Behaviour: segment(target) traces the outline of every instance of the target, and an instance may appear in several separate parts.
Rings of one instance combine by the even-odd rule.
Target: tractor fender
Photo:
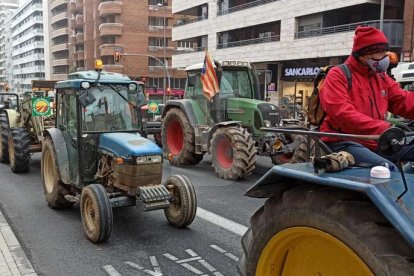
[[[211,144],[211,140],[213,135],[216,131],[218,129],[223,127],[234,126],[241,126],[242,121],[228,121],[224,122],[220,122],[216,124],[210,129],[208,139],[208,148],[210,148]]]
[[[167,101],[164,108],[163,109],[162,114],[162,118],[164,118],[167,112],[172,108],[178,108],[182,110],[185,114],[191,125],[195,125],[199,123],[198,122],[195,112],[191,103],[191,101],[184,99],[180,99],[182,100],[171,100]]]
[[[61,180],[63,183],[68,184],[70,183],[69,168],[69,161],[67,149],[65,140],[62,133],[60,129],[54,128],[49,128],[44,131],[44,137],[50,137],[52,140],[54,147],[56,155],[56,159],[57,165]]]
[[[403,185],[400,172],[391,172],[391,179],[382,179],[370,177],[370,168],[354,168],[332,173],[325,173],[315,174],[313,166],[310,162],[305,163],[293,164],[287,164],[273,167],[250,188],[245,194],[245,196],[260,198],[269,198],[299,185],[313,184],[347,190],[365,194],[386,218],[405,239],[414,248],[414,192],[411,188],[400,200],[396,200],[403,190]],[[408,184],[414,182],[414,174],[405,175]]]
[[[3,111],[7,114],[7,116],[10,129],[11,128],[15,128],[17,125],[17,119],[19,115],[17,111],[13,109],[7,109]]]

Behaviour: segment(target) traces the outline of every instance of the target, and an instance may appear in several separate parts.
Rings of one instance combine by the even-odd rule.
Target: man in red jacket
[[[407,118],[414,119],[414,93],[403,90],[397,83],[386,74],[389,63],[387,52],[389,48],[388,41],[383,32],[373,27],[358,27],[355,32],[352,54],[345,62],[352,75],[352,86],[348,88],[348,80],[341,68],[337,67],[331,69],[320,92],[320,100],[322,107],[327,114],[320,128],[321,132],[331,132],[366,135],[376,135],[382,133],[392,125],[385,120],[387,111]],[[357,162],[362,162],[374,165],[380,165],[389,161],[377,154],[377,143],[373,141],[352,140],[352,141],[335,138],[322,138],[335,151],[346,151],[352,154]],[[414,145],[407,145],[400,153],[401,161],[414,161]]]

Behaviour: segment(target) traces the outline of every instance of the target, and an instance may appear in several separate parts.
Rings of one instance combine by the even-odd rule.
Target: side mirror
[[[382,154],[386,156],[392,156],[399,152],[401,150],[405,143],[406,139],[405,132],[401,129],[396,127],[392,127],[387,130],[383,133],[381,135],[378,141],[378,151]]]
[[[0,104],[0,112],[4,110],[5,109],[5,105],[4,104]]]
[[[82,93],[79,97],[79,101],[83,108],[85,108],[89,105],[96,101],[96,99],[92,92],[89,90],[88,90],[80,92]]]

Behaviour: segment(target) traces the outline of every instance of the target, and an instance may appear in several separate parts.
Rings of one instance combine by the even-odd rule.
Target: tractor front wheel
[[[99,184],[92,184],[83,188],[81,196],[80,205],[83,228],[89,240],[95,243],[102,243],[109,239],[112,231],[113,223],[113,216],[111,203],[104,187]]]
[[[215,169],[215,171],[220,178],[235,180],[249,176],[254,169],[256,161],[256,148],[251,134],[245,129],[239,126],[232,126],[220,128],[213,134],[210,150],[212,158],[212,165]]]
[[[67,201],[64,197],[64,195],[69,193],[62,183],[57,166],[56,156],[54,146],[52,141],[50,138],[46,138],[43,143],[41,162],[41,174],[45,197],[47,203],[49,207],[54,208],[60,208],[71,207],[74,203]]]
[[[197,209],[197,200],[195,191],[193,186],[188,178],[182,175],[174,175],[168,179],[168,181],[164,184],[172,196],[171,204],[169,208],[164,209],[165,216],[170,224],[175,227],[180,228],[186,227],[192,223],[195,217]]]
[[[17,173],[24,173],[29,171],[30,165],[30,147],[29,149],[30,141],[30,136],[25,128],[12,128],[9,135],[9,141],[8,145],[9,149],[9,156],[10,164],[12,172]]]
[[[186,165],[197,165],[203,158],[203,154],[199,154],[195,153],[195,137],[194,130],[184,112],[177,108],[171,108],[164,117],[162,128],[162,143],[164,151],[168,157],[170,163],[175,166]]]
[[[4,112],[0,114],[0,162],[4,163],[8,163],[9,161],[9,149],[8,145],[9,129],[9,125],[8,116],[6,112]]]
[[[242,243],[244,252],[239,262],[238,269],[243,276],[298,275],[414,275],[414,263],[412,259],[414,251],[382,214],[364,194],[336,188],[309,184],[302,184],[269,199],[251,218],[251,227],[242,238]]]

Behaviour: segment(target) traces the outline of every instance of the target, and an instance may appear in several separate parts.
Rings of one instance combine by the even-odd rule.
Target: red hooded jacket
[[[387,111],[407,118],[414,119],[414,93],[403,90],[397,83],[386,74],[377,74],[373,72],[366,66],[362,64],[351,55],[345,62],[350,70],[352,75],[352,88],[348,91],[348,86],[347,79],[343,71],[339,67],[335,67],[330,70],[320,91],[320,98],[321,106],[327,114],[320,128],[320,131],[338,133],[368,135],[376,135],[382,133],[392,125],[385,121]],[[353,140],[373,150],[377,150],[377,142],[373,141]],[[345,141],[338,138],[324,137],[322,140],[328,142]]]

